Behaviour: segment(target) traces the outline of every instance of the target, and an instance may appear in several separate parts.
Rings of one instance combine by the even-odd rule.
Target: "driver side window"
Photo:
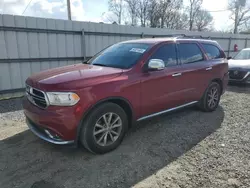
[[[151,57],[150,59],[160,59],[164,61],[165,65],[165,67],[174,66],[178,65],[177,64],[177,60],[176,45],[173,43],[169,44],[166,44],[157,49]]]

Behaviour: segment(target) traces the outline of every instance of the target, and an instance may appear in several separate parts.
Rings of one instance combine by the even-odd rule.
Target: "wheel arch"
[[[124,110],[128,117],[129,127],[130,129],[134,123],[134,112],[133,108],[131,104],[126,98],[122,97],[107,97],[109,98],[102,99],[100,100],[96,103],[90,107],[89,107],[87,111],[86,110],[82,116],[81,120],[78,125],[77,128],[77,133],[75,141],[76,144],[78,144],[80,133],[84,119],[94,110],[99,106],[105,103],[109,102],[114,103],[121,107]]]
[[[223,83],[221,79],[220,78],[216,78],[210,81],[212,82],[209,83],[215,82],[219,84],[221,88],[221,95],[222,93],[224,88],[223,87]]]

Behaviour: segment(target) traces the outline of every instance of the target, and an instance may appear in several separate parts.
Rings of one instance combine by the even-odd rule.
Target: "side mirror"
[[[156,71],[163,70],[165,68],[165,64],[163,60],[159,59],[151,59],[148,64],[148,70],[151,71]]]
[[[226,58],[229,60],[233,58],[230,56]]]

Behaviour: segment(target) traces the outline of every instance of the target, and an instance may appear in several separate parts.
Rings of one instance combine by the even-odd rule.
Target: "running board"
[[[163,114],[168,112],[183,108],[189,106],[194,105],[192,104],[198,103],[198,101],[194,101],[180,106],[179,106],[169,109],[162,111],[152,114],[142,117],[136,120],[139,121],[144,120],[149,118]]]

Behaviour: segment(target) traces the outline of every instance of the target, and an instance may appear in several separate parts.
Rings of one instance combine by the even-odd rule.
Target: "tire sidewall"
[[[218,106],[220,101],[221,93],[221,88],[219,84],[215,82],[212,82],[207,89],[205,95],[203,103],[204,103],[204,108],[205,106],[206,111],[212,111],[216,110],[216,109]],[[217,87],[219,93],[218,96],[219,94],[218,98],[219,97],[216,105],[212,108],[211,109],[208,105],[208,95],[211,89],[215,87]]]
[[[119,106],[113,103],[105,103],[93,110],[93,111],[87,118],[85,122],[84,120],[82,131],[81,129],[80,139],[82,143],[86,148],[87,149],[94,153],[105,153],[113,150],[118,147],[121,143],[127,131],[128,127],[128,121],[127,116],[123,109]],[[96,143],[93,133],[94,127],[98,119],[103,115],[109,112],[111,112],[116,114],[121,117],[122,125],[122,129],[119,137],[113,144],[106,146],[101,146]]]

